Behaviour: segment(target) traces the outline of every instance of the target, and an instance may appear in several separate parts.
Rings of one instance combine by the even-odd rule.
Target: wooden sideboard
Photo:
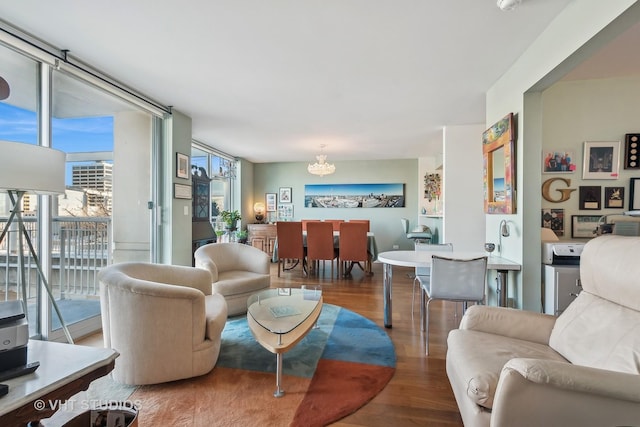
[[[265,252],[270,256],[272,256],[277,235],[276,226],[275,224],[247,224],[248,236],[248,243],[253,246]]]

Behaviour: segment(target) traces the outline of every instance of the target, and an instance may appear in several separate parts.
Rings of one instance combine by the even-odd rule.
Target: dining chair
[[[415,250],[418,251],[443,252],[453,252],[453,243],[431,244],[419,242],[415,242]],[[416,286],[419,282],[418,281],[418,276],[422,277],[423,283],[430,280],[430,267],[416,267],[415,270],[415,274],[413,283],[412,298],[412,318],[414,313],[415,298],[415,294]]]
[[[303,231],[307,231],[307,224],[310,222],[320,222],[320,220],[318,219],[302,219],[301,221],[302,225],[302,229]]]
[[[299,221],[279,221],[276,223],[277,245],[278,269],[278,277],[280,277],[282,265],[282,271],[286,270],[292,270],[300,263],[303,277],[305,274],[305,253],[303,240],[302,223]],[[290,268],[285,268],[286,260],[297,260]]]
[[[429,280],[424,280],[418,275],[418,280],[421,285],[421,328],[425,333],[425,340],[426,354],[429,355],[429,305],[433,299],[454,301],[463,303],[463,315],[466,308],[466,304],[470,301],[483,304],[485,297],[485,290],[487,266],[487,256],[470,259],[454,259],[433,254]]]
[[[420,230],[417,229],[409,232],[410,220],[406,218],[401,218],[402,228],[407,238],[414,241],[414,243],[420,242],[424,242],[429,243],[433,237],[431,231],[429,227],[423,226],[419,226]]]
[[[370,220],[368,219],[351,219],[347,221],[349,222],[356,223],[356,222],[361,223],[365,223],[367,226],[367,230],[369,233],[370,229]]]
[[[343,276],[349,273],[354,264],[358,264],[366,272],[370,272],[367,233],[367,225],[363,223],[351,222],[343,222],[340,224],[339,249],[338,253],[339,271],[340,275]],[[352,263],[346,274],[344,271],[346,262]],[[359,262],[364,262],[365,266],[360,265]]]
[[[338,256],[334,243],[333,229],[332,224],[318,221],[312,221],[307,224],[307,264],[310,269],[312,264],[321,261],[324,269],[326,259],[331,262],[331,278],[333,278],[334,270],[334,264],[333,260]],[[316,265],[316,272],[319,272],[319,265]]]
[[[342,220],[343,219],[326,219],[322,221],[324,222],[331,223],[333,228],[333,231],[340,231],[340,224],[346,221]]]

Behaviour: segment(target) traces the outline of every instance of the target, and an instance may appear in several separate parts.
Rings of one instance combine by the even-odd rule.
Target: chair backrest
[[[280,221],[276,223],[277,237],[277,243],[278,259],[304,259],[304,252],[302,228],[302,222],[284,222]]]
[[[318,221],[314,221],[307,224],[307,258],[311,260],[332,260],[335,256],[333,229],[332,224]]]
[[[310,222],[320,222],[320,220],[316,219],[303,219],[302,221],[301,219],[302,226],[302,230],[305,231],[307,230],[307,224]]]
[[[408,234],[409,230],[409,220],[406,218],[401,218],[401,223],[403,228],[403,232],[406,234]]]
[[[432,259],[429,297],[433,299],[445,299],[463,301],[483,301],[485,294],[486,275],[487,269],[487,256],[477,258],[464,260],[454,259],[433,255]]]
[[[418,251],[441,252],[453,252],[453,243],[431,244],[427,244],[419,242],[415,242],[415,250]],[[417,267],[415,270],[415,276],[430,276],[430,267]]]
[[[343,219],[325,219],[324,222],[331,223],[333,228],[333,231],[339,231],[340,229],[340,224],[346,221],[342,220]]]
[[[351,222],[342,222],[340,225],[339,252],[339,257],[341,261],[368,261],[367,240],[367,225],[363,223]]]
[[[367,226],[367,231],[370,231],[370,220],[368,219],[351,219],[347,221],[350,222],[355,223],[353,222],[361,223],[365,223]]]

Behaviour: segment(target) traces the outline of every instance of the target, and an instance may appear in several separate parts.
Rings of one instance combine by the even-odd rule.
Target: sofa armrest
[[[216,283],[219,279],[219,273],[218,268],[214,262],[209,258],[205,256],[198,256],[196,253],[195,262],[195,267],[201,269],[208,271],[211,275],[211,279],[210,283]]]
[[[495,395],[491,422],[491,426],[526,425],[579,425],[583,426],[620,425],[634,425],[640,418],[640,375],[629,374],[570,364],[556,361],[518,358],[511,360],[503,367]]]
[[[554,316],[528,311],[518,310],[510,308],[486,306],[482,305],[475,305],[468,308],[460,323],[460,329],[466,329],[489,333],[538,343],[548,345],[550,336],[556,319]]]

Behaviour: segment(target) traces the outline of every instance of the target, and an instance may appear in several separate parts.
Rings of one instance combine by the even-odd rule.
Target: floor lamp
[[[25,315],[27,311],[27,290],[28,284],[26,279],[24,254],[25,242],[35,263],[40,278],[49,297],[51,303],[61,323],[66,338],[69,343],[73,343],[70,333],[64,321],[44,273],[28,232],[25,228],[22,213],[22,201],[25,194],[50,195],[64,194],[65,188],[65,166],[66,160],[63,152],[46,147],[24,143],[0,141],[0,192],[7,193],[11,201],[12,208],[5,227],[0,235],[0,245],[4,239],[12,223],[16,223],[18,227],[18,284],[21,292]]]

